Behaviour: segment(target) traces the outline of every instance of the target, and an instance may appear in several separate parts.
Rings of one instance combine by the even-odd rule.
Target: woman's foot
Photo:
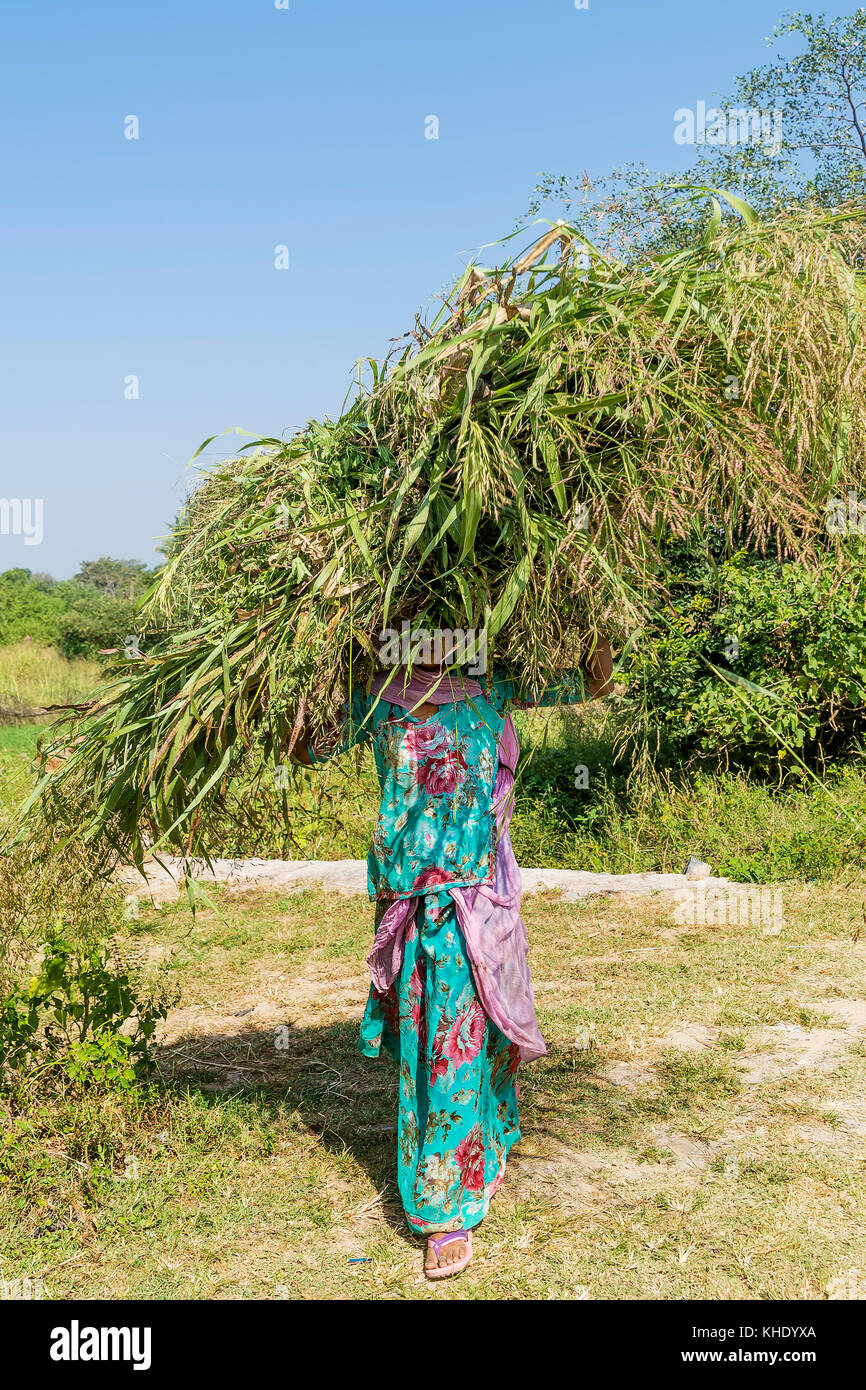
[[[425,1274],[430,1278],[443,1278],[458,1273],[468,1265],[472,1256],[472,1243],[471,1232],[462,1230],[429,1237],[425,1263]]]

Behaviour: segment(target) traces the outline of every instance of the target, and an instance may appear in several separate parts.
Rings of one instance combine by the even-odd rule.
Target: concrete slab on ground
[[[360,860],[321,861],[312,860],[288,861],[258,859],[214,859],[209,866],[202,861],[193,861],[188,868],[182,859],[166,858],[159,863],[150,860],[146,865],[147,877],[146,883],[135,868],[124,869],[121,879],[131,892],[141,891],[157,901],[167,901],[177,896],[187,872],[202,883],[213,882],[241,889],[256,888],[289,891],[297,891],[307,885],[316,885],[348,895],[367,895],[366,861]],[[731,880],[707,876],[696,882],[676,873],[612,874],[549,868],[523,868],[521,874],[524,895],[558,891],[565,902],[577,902],[595,895],[612,893],[646,895],[660,892],[686,895],[698,888],[714,889],[727,887]]]

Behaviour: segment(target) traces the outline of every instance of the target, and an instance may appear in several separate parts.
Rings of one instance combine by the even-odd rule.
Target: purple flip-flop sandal
[[[431,1279],[439,1279],[452,1276],[459,1273],[468,1266],[472,1257],[472,1231],[459,1230],[447,1233],[439,1237],[428,1236],[428,1246],[433,1248],[438,1262],[441,1249],[447,1244],[460,1240],[466,1241],[467,1249],[465,1256],[454,1263],[444,1267],[437,1266],[431,1269],[425,1266],[425,1275]]]

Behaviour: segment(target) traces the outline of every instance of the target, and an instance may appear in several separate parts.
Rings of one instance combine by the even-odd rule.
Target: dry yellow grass
[[[0,715],[15,715],[18,711],[80,701],[96,686],[100,678],[100,667],[97,663],[84,660],[68,660],[56,648],[32,642],[23,642],[0,647]]]

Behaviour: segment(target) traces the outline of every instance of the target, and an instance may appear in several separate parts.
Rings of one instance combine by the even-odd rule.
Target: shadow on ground
[[[411,1244],[396,1186],[397,1069],[390,1057],[364,1058],[357,1050],[358,1022],[348,1020],[319,1025],[281,1025],[277,1028],[211,1033],[189,1032],[154,1049],[155,1063],[164,1086],[195,1089],[217,1104],[227,1098],[248,1099],[291,1112],[327,1151],[351,1154],[380,1198],[382,1218]],[[522,1071],[520,1099],[522,1143],[514,1149],[509,1165],[511,1195],[527,1195],[550,1164],[539,1162],[541,1151],[596,1141],[622,1148],[623,1158],[630,1154],[639,1117],[635,1103],[595,1070],[592,1054],[580,1066],[553,1050],[547,1058]]]

